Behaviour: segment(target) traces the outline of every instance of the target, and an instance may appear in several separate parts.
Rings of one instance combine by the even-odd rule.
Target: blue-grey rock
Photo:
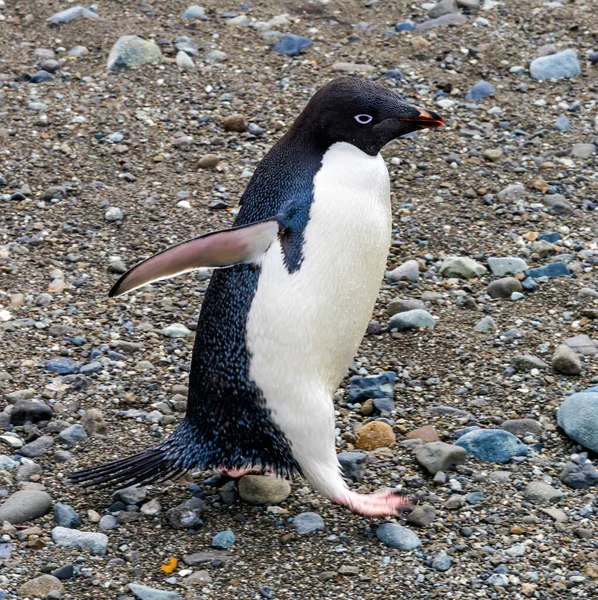
[[[475,491],[470,493],[465,496],[465,501],[470,504],[473,505],[477,504],[481,502],[485,499],[485,496],[483,492],[479,491]]]
[[[572,439],[584,447],[598,453],[598,392],[585,391],[573,394],[565,399],[557,411],[557,422],[559,427]]]
[[[560,234],[556,232],[550,232],[552,233],[540,234],[537,239],[539,241],[545,241],[553,244],[559,241],[561,238]]]
[[[43,70],[39,70],[33,75],[29,81],[29,83],[36,84],[53,81],[54,77],[47,71]]]
[[[527,277],[521,282],[523,290],[528,291],[534,291],[538,289],[540,287],[538,282],[534,279],[531,277]]]
[[[113,500],[122,502],[126,505],[138,505],[145,501],[147,497],[147,490],[145,487],[131,486],[115,491],[112,495]]]
[[[163,333],[166,337],[173,338],[183,338],[187,337],[193,333],[184,325],[182,324],[172,324],[163,329]]]
[[[166,516],[169,523],[174,529],[187,529],[195,527],[201,524],[201,513],[205,507],[205,502],[199,498],[195,497],[186,501],[181,504],[166,511]]]
[[[392,69],[385,72],[385,77],[390,80],[397,81],[401,81],[404,79],[403,75],[401,71],[396,69]]]
[[[89,51],[85,46],[81,45],[76,45],[67,52],[67,56],[72,57],[78,58],[85,55],[89,53]]]
[[[73,578],[75,573],[73,564],[67,564],[52,571],[51,575],[56,578],[62,580],[69,580]]]
[[[438,0],[435,5],[431,7],[428,11],[428,16],[433,19],[441,17],[445,15],[454,14],[459,12],[456,0]]]
[[[157,589],[138,584],[130,583],[128,586],[130,591],[140,600],[182,600],[178,593],[171,591]]]
[[[99,528],[103,531],[107,531],[115,529],[119,527],[118,519],[113,515],[105,515],[100,518],[99,524]]]
[[[466,458],[466,451],[459,446],[447,444],[443,442],[438,441],[424,444],[416,448],[415,453],[416,459],[430,474],[434,475],[439,472],[445,472],[453,468],[457,465],[464,463]]]
[[[392,316],[389,321],[389,329],[401,332],[407,331],[412,329],[425,328],[433,328],[436,322],[433,316],[428,311],[421,309],[414,309],[414,310],[403,312]]]
[[[571,274],[570,270],[564,262],[554,262],[542,267],[530,269],[526,272],[526,276],[534,278],[543,277],[555,278],[560,277],[570,276]]]
[[[349,403],[360,402],[368,399],[381,398],[387,398],[392,399],[394,394],[394,387],[396,380],[396,372],[388,371],[375,376],[361,377],[354,376],[350,379],[349,388],[347,399]]]
[[[505,463],[515,456],[524,456],[528,454],[528,449],[517,437],[506,431],[493,429],[480,430],[472,431],[460,437],[454,444],[465,449],[468,454],[472,455],[481,460],[489,462]]]
[[[81,521],[80,517],[74,509],[70,505],[59,503],[54,504],[54,520],[57,526],[69,528],[77,528],[81,525]]]
[[[493,318],[489,316],[484,316],[474,327],[474,331],[478,333],[488,333],[496,330],[496,324]]]
[[[23,456],[29,458],[37,457],[42,455],[54,445],[54,438],[50,435],[44,435],[23,446],[18,452]]]
[[[562,115],[558,117],[553,126],[554,129],[561,131],[569,131],[571,127],[570,122],[567,116],[566,115]]]
[[[78,18],[98,19],[99,17],[96,11],[90,7],[88,8],[78,5],[77,6],[71,7],[54,14],[47,19],[48,22],[56,26],[69,23]]]
[[[73,445],[77,442],[87,438],[88,436],[83,426],[79,424],[73,424],[65,429],[58,434],[61,440],[65,442],[69,445]]]
[[[367,456],[364,452],[350,451],[345,451],[338,454],[337,457],[342,468],[344,476],[355,482],[360,482],[363,478],[365,470]]]
[[[196,5],[189,6],[183,13],[182,16],[183,19],[197,19],[206,20],[206,15],[205,10],[203,7]]]
[[[94,555],[102,555],[106,554],[108,543],[108,538],[105,534],[92,532],[88,532],[56,526],[52,529],[51,533],[52,539],[56,545],[74,549]]]
[[[437,18],[427,20],[419,24],[414,28],[419,31],[424,31],[439,27],[461,25],[468,22],[468,19],[464,15],[451,13],[452,14],[446,14]]]
[[[581,73],[581,67],[575,51],[571,49],[566,50],[558,53],[540,57],[534,60],[530,65],[530,73],[533,79],[540,80],[567,78],[573,78]]]
[[[492,274],[499,277],[503,277],[510,274],[514,274],[527,271],[528,268],[525,260],[518,257],[490,257],[487,262]]]
[[[413,550],[421,546],[421,541],[418,535],[411,530],[394,523],[384,523],[377,528],[376,535],[381,542],[393,548],[408,551]]]
[[[52,504],[52,500],[49,494],[43,491],[35,490],[22,490],[14,493],[8,497],[0,507],[0,522],[7,521],[13,525],[19,525],[30,521],[46,514],[51,510]]]
[[[103,369],[103,364],[98,361],[93,361],[89,363],[82,365],[79,370],[79,374],[86,375],[97,373]]]
[[[321,516],[313,512],[306,512],[298,515],[293,519],[293,525],[299,535],[309,535],[325,528],[325,524]]]
[[[125,35],[118,39],[111,49],[107,63],[107,67],[108,71],[115,71],[132,68],[148,64],[154,64],[162,61],[162,54],[158,45],[152,40],[145,40],[135,35]]]
[[[446,552],[442,551],[432,557],[430,563],[430,567],[437,571],[442,572],[446,572],[451,568],[452,564],[452,559]]]
[[[485,581],[489,585],[500,587],[506,587],[510,584],[509,579],[506,574],[500,573],[494,573]]]
[[[212,542],[212,547],[219,549],[227,549],[234,545],[236,538],[234,532],[230,530],[225,530],[218,533],[213,537]]]
[[[45,361],[45,366],[46,370],[52,373],[59,375],[66,375],[70,374],[77,373],[79,369],[79,365],[73,360],[69,358],[57,358]]]
[[[394,403],[392,399],[385,397],[380,398],[376,398],[372,399],[374,406],[379,412],[384,413],[388,413],[394,411]]]
[[[478,101],[483,99],[491,95],[496,95],[496,89],[488,82],[483,80],[478,82],[473,86],[469,90],[466,95],[466,100],[471,101]]]
[[[25,400],[20,400],[15,404],[11,413],[10,414],[10,423],[17,426],[21,426],[27,423],[38,423],[42,421],[47,421],[51,420],[53,416],[53,409],[41,401]]]
[[[516,355],[512,360],[512,366],[519,372],[529,372],[534,369],[544,370],[548,368],[548,364],[539,358],[535,356],[528,354],[523,354],[521,355]]]
[[[395,29],[397,32],[406,31],[411,31],[415,29],[415,24],[414,22],[410,20],[406,20],[398,23],[395,25]]]
[[[588,489],[591,487],[598,486],[598,470],[588,461],[586,461],[582,464],[571,462],[567,463],[560,474],[560,480],[566,485],[574,489]]]
[[[274,44],[273,49],[275,51],[286,56],[291,57],[299,56],[303,52],[313,45],[313,41],[305,37],[292,34],[286,34]]]
[[[15,471],[18,467],[19,463],[8,456],[4,455],[0,455],[0,471],[5,471],[10,472]]]

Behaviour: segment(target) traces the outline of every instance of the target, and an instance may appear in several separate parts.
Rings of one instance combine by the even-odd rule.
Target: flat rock
[[[573,394],[565,399],[557,411],[557,422],[559,427],[572,439],[584,447],[598,453],[598,388],[590,388],[590,390]]]
[[[405,312],[412,310],[421,309],[425,309],[425,303],[420,300],[412,298],[408,298],[406,299],[397,299],[393,300],[387,304],[387,311],[389,316],[391,317],[398,313]]]
[[[241,478],[238,483],[238,491],[241,498],[249,504],[258,505],[266,505],[277,504],[284,501],[291,494],[291,487],[288,481],[281,478],[270,476],[254,475],[250,474]]]
[[[422,543],[418,535],[410,529],[401,526],[395,523],[384,523],[377,528],[376,535],[381,542],[390,547],[401,550],[408,551],[418,548]]]
[[[414,282],[418,281],[420,277],[419,263],[415,260],[408,260],[391,271],[386,272],[386,278],[390,281],[397,281],[406,280]]]
[[[549,504],[557,501],[564,497],[564,493],[561,491],[554,488],[547,483],[540,481],[533,481],[526,486],[524,493],[525,499],[534,504],[539,505]]]
[[[233,560],[233,556],[229,551],[210,549],[207,550],[183,556],[183,562],[189,566],[194,566],[213,563],[215,562],[222,563],[228,563]]]
[[[52,507],[52,500],[49,494],[43,491],[33,490],[22,490],[14,493],[6,499],[0,507],[0,522],[7,521],[13,525],[19,525],[40,517],[48,513]]]
[[[111,49],[107,63],[107,67],[108,71],[115,71],[133,68],[148,64],[153,64],[160,63],[163,57],[159,46],[152,40],[147,40],[135,35],[125,35],[118,39]]]
[[[416,30],[423,31],[440,27],[460,25],[468,22],[468,19],[464,15],[451,13],[443,15],[434,19],[430,19],[421,23],[416,26]]]
[[[436,509],[432,505],[424,504],[425,505],[416,506],[415,509],[408,514],[407,519],[407,523],[421,527],[427,527],[433,522],[436,516]]]
[[[481,460],[489,462],[505,463],[515,456],[524,456],[528,454],[528,449],[517,437],[505,430],[491,429],[482,429],[469,432],[459,437],[455,444],[465,449],[469,455],[472,455]]]
[[[180,595],[176,592],[157,589],[143,585],[132,583],[128,585],[129,590],[134,594],[134,596],[140,600],[181,600]]]
[[[105,534],[93,532],[89,532],[57,526],[53,528],[51,533],[53,542],[57,545],[74,549],[94,555],[102,555],[106,554],[108,543],[108,538]]]
[[[574,489],[588,489],[598,485],[598,471],[588,460],[581,464],[570,461],[565,466],[559,476],[560,480],[566,485]]]
[[[292,34],[287,34],[282,37],[274,44],[273,49],[274,51],[289,57],[294,57],[298,56],[313,45],[313,41],[305,37]]]
[[[528,269],[526,261],[517,257],[490,257],[487,261],[492,274],[499,277],[503,277],[507,275],[525,272]]]
[[[395,314],[391,317],[388,325],[391,330],[395,330],[402,332],[413,329],[428,328],[433,328],[437,322],[432,315],[427,311],[423,309],[415,309]]]
[[[466,458],[466,452],[463,448],[438,441],[425,444],[416,448],[415,452],[415,456],[419,464],[423,466],[430,474],[435,474],[441,471],[445,472],[453,468],[457,465],[464,463]]]
[[[586,334],[581,334],[567,339],[562,343],[577,353],[583,356],[592,356],[598,354],[598,347],[594,341]]]
[[[440,0],[428,11],[428,15],[431,19],[435,19],[444,15],[458,13],[459,9],[456,0]]]
[[[453,278],[470,279],[481,276],[487,272],[487,269],[480,263],[468,257],[447,257],[442,264],[439,272],[442,277]]]
[[[293,519],[293,525],[299,535],[309,535],[325,528],[325,523],[321,516],[313,512],[306,512],[298,515]]]
[[[439,434],[434,427],[430,425],[427,425],[408,432],[405,436],[406,439],[420,439],[423,443],[429,443],[436,442],[440,440]]]
[[[374,66],[367,64],[360,64],[349,62],[337,62],[332,65],[331,70],[337,72],[372,73],[376,70]]]
[[[19,587],[17,591],[19,597],[24,598],[44,598],[52,592],[64,593],[64,587],[61,581],[57,578],[48,574],[44,574],[26,582]]]
[[[551,366],[555,372],[566,375],[579,375],[582,370],[582,363],[580,358],[567,344],[561,344],[556,348],[551,361]]]
[[[519,437],[523,437],[528,434],[531,434],[538,437],[542,435],[543,429],[542,425],[537,421],[532,419],[513,419],[505,421],[501,424],[501,428]]]
[[[534,60],[530,65],[530,73],[533,79],[541,80],[567,78],[571,78],[575,77],[581,73],[581,67],[575,51],[570,49],[561,52],[540,57]]]
[[[544,370],[548,368],[548,364],[543,361],[539,358],[529,354],[525,354],[521,355],[514,356],[511,362],[512,366],[519,372],[528,372],[533,369]]]

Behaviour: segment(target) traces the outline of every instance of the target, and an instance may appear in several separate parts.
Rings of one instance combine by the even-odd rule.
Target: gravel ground
[[[205,19],[182,19],[186,5],[172,0],[99,2],[96,13],[53,28],[45,19],[73,4],[57,0],[0,2],[0,195],[2,223],[0,254],[0,455],[0,497],[45,489],[51,500],[37,518],[2,526],[0,545],[0,598],[43,596],[68,599],[323,598],[595,598],[598,581],[598,476],[579,490],[561,481],[561,470],[571,460],[584,463],[582,449],[556,425],[555,411],[567,396],[597,383],[598,233],[594,201],[598,187],[598,83],[595,2],[492,1],[461,1],[465,24],[396,32],[395,23],[428,21],[427,6],[396,0],[308,2],[204,3]],[[147,488],[147,495],[115,506],[109,490],[89,492],[67,482],[68,472],[142,450],[170,434],[183,414],[195,323],[210,273],[199,272],[110,301],[106,294],[119,273],[149,254],[193,235],[229,226],[251,171],[317,88],[345,69],[386,82],[413,103],[442,113],[447,125],[391,144],[382,152],[390,169],[395,230],[387,268],[403,267],[384,281],[371,325],[349,375],[396,374],[394,397],[384,408],[349,391],[349,376],[337,394],[338,451],[355,451],[361,426],[377,418],[389,425],[398,443],[368,451],[363,479],[351,486],[364,492],[397,485],[436,513],[418,526],[406,519],[365,519],[329,503],[297,479],[280,507],[252,506],[237,498],[235,483],[218,488],[203,484],[210,472]],[[533,419],[517,433],[526,453],[499,464],[470,455],[453,470],[429,475],[409,432],[428,424],[425,442],[437,439],[452,445],[465,426],[497,431],[508,419]],[[156,40],[164,60],[132,70],[107,72],[110,47],[124,34]],[[577,53],[580,75],[542,82],[529,76],[530,61],[570,48]],[[107,534],[94,539],[105,553],[60,545],[56,524],[74,525],[72,512],[55,504],[71,506],[82,519],[78,531]],[[377,527],[387,520],[410,528],[420,545],[409,551],[390,547]],[[294,59],[274,51],[272,30],[304,36],[314,44]],[[192,527],[174,530],[172,509],[195,496],[207,504]],[[235,544],[201,564],[189,556],[211,548],[214,534],[232,529]],[[488,269],[492,258],[517,257],[527,262],[506,282]],[[323,517],[324,529],[300,535],[291,518],[310,511]],[[569,351],[561,364],[552,357],[563,341],[584,334],[583,359]],[[430,314],[410,315],[421,326],[402,331],[396,298]],[[523,270],[565,263],[565,277],[524,277]],[[495,94],[474,103],[465,94],[481,79],[494,86]],[[475,259],[474,272],[450,271],[453,256]],[[22,588],[24,583],[63,567],[61,577]],[[598,442],[597,413],[581,412],[588,428]],[[29,83],[41,66],[54,73],[52,82]],[[535,481],[548,485],[537,497],[528,486]],[[66,54],[79,44],[89,51],[77,57]],[[184,46],[195,64],[178,55]],[[181,337],[163,333],[172,324]]]

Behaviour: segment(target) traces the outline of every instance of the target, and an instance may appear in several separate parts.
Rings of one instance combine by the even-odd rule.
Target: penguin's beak
[[[402,116],[400,120],[408,121],[414,125],[419,129],[436,128],[441,126],[444,124],[444,120],[435,112],[422,109],[418,107],[411,107],[418,112],[418,115],[413,117],[406,117]]]

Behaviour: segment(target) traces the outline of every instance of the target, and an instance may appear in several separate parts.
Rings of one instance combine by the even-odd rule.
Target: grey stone
[[[564,497],[565,494],[561,491],[554,488],[550,485],[542,481],[533,481],[526,486],[524,493],[525,498],[530,502],[538,505],[549,504],[559,500]]]
[[[521,292],[523,288],[519,280],[512,277],[505,277],[491,282],[487,287],[487,293],[492,298],[510,298],[513,292]]]
[[[189,555],[183,555],[183,562],[189,566],[194,566],[216,562],[229,563],[234,558],[228,551],[212,549],[209,549]]]
[[[470,431],[459,437],[455,444],[465,449],[468,455],[472,455],[481,460],[491,462],[505,463],[515,456],[526,456],[528,452],[527,447],[518,438],[507,431],[496,429],[480,429]]]
[[[81,524],[81,519],[75,510],[70,505],[59,503],[54,504],[54,520],[57,526],[69,528],[78,528]]]
[[[223,62],[227,60],[228,56],[225,52],[218,50],[212,50],[206,55],[204,59],[207,64],[213,64]]]
[[[28,458],[22,457],[20,463],[20,465],[17,471],[17,480],[22,481],[30,481],[33,475],[39,475],[42,471],[41,466],[36,463]]]
[[[424,31],[439,27],[461,25],[468,22],[468,19],[463,14],[446,14],[436,18],[427,20],[417,25],[415,29],[419,31]]]
[[[528,433],[538,437],[543,434],[543,427],[538,421],[531,419],[514,419],[505,421],[501,424],[501,428],[519,437],[525,437]]]
[[[181,600],[180,595],[176,592],[157,589],[143,585],[132,583],[128,585],[129,590],[134,594],[134,596],[140,600]]]
[[[439,572],[446,572],[451,568],[452,564],[452,559],[446,552],[442,551],[432,557],[430,563],[430,567]]]
[[[197,19],[206,20],[206,15],[205,10],[203,7],[196,5],[189,6],[183,13],[182,16],[183,19]]]
[[[124,216],[122,209],[112,206],[107,209],[104,217],[107,222],[114,222],[123,220]]]
[[[584,447],[598,453],[598,391],[589,391],[580,392],[573,394],[566,398],[560,406],[557,412],[557,422],[559,427],[563,429],[568,436]]]
[[[112,494],[113,501],[120,501],[127,505],[135,505],[140,504],[147,498],[147,490],[145,487],[132,486],[118,490]]]
[[[22,390],[17,390],[6,394],[6,397],[9,403],[15,404],[19,401],[24,400],[31,400],[34,396],[34,391],[30,389],[26,389]]]
[[[596,150],[596,145],[589,143],[577,143],[573,144],[571,154],[574,158],[588,159],[594,154]]]
[[[100,19],[95,10],[92,10],[79,5],[77,6],[71,7],[54,14],[47,19],[48,22],[56,26],[69,23],[79,18],[96,19]]]
[[[390,281],[395,281],[408,280],[413,282],[417,282],[420,276],[419,265],[416,260],[409,260],[400,265],[393,270],[386,273],[386,278]]]
[[[501,201],[515,202],[521,200],[525,197],[526,193],[524,185],[520,183],[515,183],[507,186],[497,194],[497,198]]]
[[[308,535],[325,528],[325,524],[321,516],[313,512],[306,512],[298,515],[293,519],[293,525],[299,535]]]
[[[14,493],[6,499],[4,503],[0,506],[0,522],[7,521],[13,525],[19,525],[45,515],[51,510],[52,504],[52,500],[49,494],[43,491],[35,490],[22,490]]]
[[[169,523],[174,529],[186,529],[194,527],[200,524],[200,515],[205,507],[205,503],[200,498],[191,498],[181,504],[166,511],[166,516]]]
[[[573,78],[581,73],[581,67],[575,51],[571,49],[566,50],[558,53],[540,57],[534,60],[530,65],[530,73],[533,79],[540,80],[567,78]]]
[[[418,462],[421,465],[431,474],[435,474],[441,471],[445,472],[454,467],[465,462],[466,456],[466,451],[462,448],[442,442],[431,442],[418,447],[415,451],[415,455]]]
[[[78,424],[73,424],[60,432],[59,436],[61,440],[69,445],[69,446],[74,444],[78,441],[84,440],[88,437],[86,432],[82,425]]]
[[[408,551],[418,548],[422,543],[418,535],[409,529],[401,526],[395,523],[384,523],[377,528],[376,535],[380,541],[389,546],[396,549]]]
[[[582,356],[592,356],[598,353],[598,348],[596,344],[588,335],[582,334],[566,339],[563,343]]]
[[[115,516],[111,515],[105,515],[101,517],[98,526],[103,531],[107,531],[115,529],[119,526],[118,520]]]
[[[556,348],[551,361],[552,368],[558,373],[566,375],[579,375],[582,370],[582,363],[580,358],[570,347],[565,344],[561,344]]]
[[[425,505],[416,506],[414,510],[407,515],[407,523],[421,527],[427,527],[433,522],[436,516],[436,511],[433,506],[424,504]]]
[[[182,338],[187,337],[193,333],[183,324],[172,324],[163,329],[163,333],[166,337],[173,338]]]
[[[567,463],[560,474],[560,480],[566,485],[574,489],[588,489],[591,487],[598,486],[598,470],[588,461],[586,461],[582,464],[571,462]]]
[[[508,275],[527,271],[528,267],[526,261],[517,257],[490,257],[487,261],[491,272],[496,276],[501,277]]]
[[[58,526],[51,530],[52,539],[57,545],[74,549],[94,555],[102,555],[106,554],[108,543],[108,538],[105,534],[92,532],[80,531],[76,529],[71,529]]]
[[[20,400],[13,406],[13,410],[10,414],[10,420],[11,424],[19,426],[28,422],[34,424],[43,421],[48,421],[52,419],[53,413],[53,409],[41,401],[27,400]]]
[[[489,316],[484,316],[474,327],[474,331],[478,333],[488,333],[492,332],[496,330],[496,326],[495,322],[493,318]]]
[[[125,35],[118,39],[111,49],[107,63],[107,70],[114,71],[136,67],[147,64],[154,64],[162,61],[162,54],[158,45],[152,40],[145,40],[135,35]]]
[[[219,549],[227,549],[234,545],[236,538],[234,532],[231,530],[225,530],[218,533],[213,537],[212,542],[212,547]]]
[[[485,267],[473,259],[466,257],[447,257],[442,264],[439,272],[442,277],[453,278],[471,279],[485,274],[487,271]]]
[[[539,358],[529,354],[524,354],[515,356],[512,360],[512,365],[517,371],[522,372],[528,372],[534,369],[544,370],[548,368],[548,364],[543,361]]]
[[[4,455],[0,455],[0,471],[5,471],[10,472],[15,471],[18,467],[19,463],[8,456]]]
[[[401,332],[418,328],[433,328],[436,322],[433,316],[425,310],[421,309],[415,309],[393,315],[389,321],[389,328],[392,330],[396,330]]]
[[[391,317],[398,313],[407,312],[413,310],[421,309],[425,309],[425,303],[421,300],[410,298],[405,299],[397,299],[393,300],[387,304],[387,311],[389,316]]]
[[[47,598],[52,594],[57,592],[61,593],[64,591],[64,587],[61,581],[57,578],[48,574],[43,574],[22,584],[18,589],[18,596],[22,598]]]
[[[107,426],[100,410],[96,408],[91,408],[86,411],[81,420],[81,424],[88,436],[106,436],[108,432]]]
[[[251,475],[246,475],[239,480],[238,485],[238,491],[241,499],[249,504],[258,505],[264,505],[277,504],[285,500],[291,494],[291,487],[288,481],[281,478],[271,476]]]
[[[459,11],[456,0],[441,0],[436,4],[428,11],[428,15],[431,19],[435,19],[444,15],[458,13]]]
[[[176,57],[176,63],[181,71],[188,71],[193,72],[196,68],[196,67],[191,56],[182,50],[178,50]]]
[[[355,482],[359,482],[362,481],[365,470],[367,454],[363,452],[351,451],[346,451],[338,454],[337,456],[345,477]]]

